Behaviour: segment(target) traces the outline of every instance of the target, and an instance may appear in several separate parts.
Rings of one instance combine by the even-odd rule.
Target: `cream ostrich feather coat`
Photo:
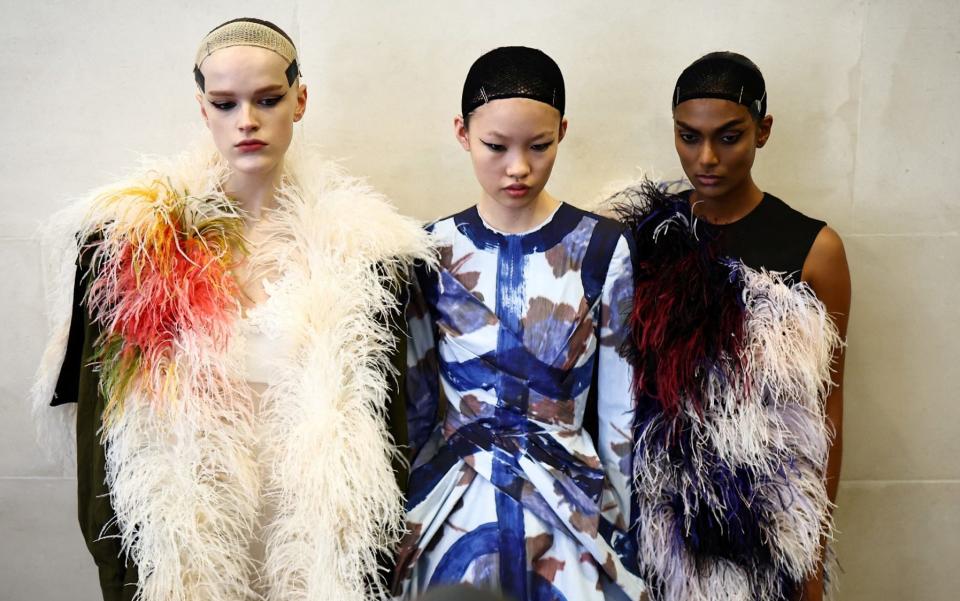
[[[397,303],[397,290],[413,262],[434,260],[427,235],[416,221],[402,216],[368,185],[302,148],[289,151],[277,209],[266,219],[267,240],[250,255],[251,264],[278,275],[259,311],[261,319],[293,344],[280,361],[255,413],[243,368],[241,312],[230,268],[243,218],[221,187],[229,168],[207,149],[168,160],[151,160],[136,177],[95,192],[56,215],[44,230],[48,309],[52,332],[31,394],[43,443],[62,459],[71,462],[76,402],[51,407],[69,341],[77,257],[90,253],[83,306],[102,334],[93,343],[100,396],[106,398],[99,443],[104,445],[106,482],[115,519],[112,524],[126,556],[138,567],[137,597],[145,601],[234,601],[258,597],[251,584],[258,579],[266,599],[343,601],[385,597],[378,578],[378,554],[392,549],[402,531],[402,497],[390,465],[398,452],[385,422],[393,382],[388,354],[396,343],[389,321]],[[248,548],[264,498],[274,509],[264,532],[266,552],[262,565],[251,557]]]

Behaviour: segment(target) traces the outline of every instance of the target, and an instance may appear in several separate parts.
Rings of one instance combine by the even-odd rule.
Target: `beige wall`
[[[311,103],[300,134],[370,179],[408,213],[429,220],[474,203],[478,195],[467,158],[452,139],[451,124],[467,67],[479,53],[498,45],[519,43],[543,48],[559,62],[567,78],[569,128],[550,188],[558,197],[583,205],[610,182],[635,177],[639,168],[674,178],[680,174],[672,148],[668,104],[674,78],[688,62],[710,49],[736,49],[754,58],[767,76],[775,135],[758,160],[757,181],[798,208],[828,220],[846,241],[854,282],[847,388],[844,479],[839,500],[841,600],[953,599],[960,586],[960,409],[952,377],[960,325],[952,300],[960,290],[960,212],[954,191],[960,170],[960,126],[953,110],[960,98],[960,4],[953,0],[829,2],[713,1],[572,1],[270,2],[3,2],[0,23],[0,199],[0,276],[5,292],[0,301],[7,322],[0,354],[0,597],[12,600],[97,599],[96,577],[75,524],[74,480],[63,478],[42,458],[32,439],[25,395],[43,342],[38,249],[29,234],[64,200],[131,168],[138,152],[167,153],[177,150],[199,129],[190,71],[195,44],[210,27],[239,14],[275,20],[298,40]]]

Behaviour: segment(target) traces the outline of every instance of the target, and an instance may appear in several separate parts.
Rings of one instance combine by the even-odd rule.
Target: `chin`
[[[496,196],[495,199],[501,206],[511,209],[519,209],[530,205],[533,199],[525,197],[523,198],[517,198]]]
[[[703,187],[693,186],[697,193],[698,198],[703,199],[711,199],[723,197],[729,193],[730,189],[728,186],[720,187]]]
[[[232,170],[245,175],[254,175],[270,173],[276,168],[278,162],[271,157],[259,156],[235,156],[228,162]]]
[[[496,194],[490,196],[500,205],[506,208],[513,209],[520,209],[533,204],[539,195],[539,191],[531,190],[523,197],[517,198],[510,196],[502,191],[498,190]]]

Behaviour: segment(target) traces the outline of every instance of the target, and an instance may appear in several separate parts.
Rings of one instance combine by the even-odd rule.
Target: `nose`
[[[511,158],[507,166],[506,173],[509,177],[518,180],[520,180],[528,175],[531,171],[529,162],[524,152],[516,152]]]
[[[701,146],[699,154],[699,162],[704,166],[712,166],[718,164],[718,157],[709,141],[705,141]]]
[[[245,132],[251,132],[259,129],[259,123],[257,119],[256,110],[252,103],[247,103],[242,103],[238,112],[238,121],[237,126],[240,131]]]

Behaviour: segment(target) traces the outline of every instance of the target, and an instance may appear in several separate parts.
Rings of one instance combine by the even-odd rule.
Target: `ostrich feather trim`
[[[636,294],[631,322],[638,410],[635,425],[635,483],[638,500],[637,528],[641,562],[656,600],[703,601],[719,599],[784,600],[817,566],[822,540],[830,538],[832,530],[824,477],[830,438],[823,405],[831,386],[831,360],[840,341],[835,325],[807,284],[787,285],[780,274],[756,270],[721,255],[718,235],[707,224],[697,224],[686,200],[648,182],[625,190],[613,199],[636,239],[638,259]]]
[[[391,382],[388,352],[394,344],[387,319],[397,301],[394,287],[416,260],[434,261],[428,237],[416,221],[401,216],[381,195],[308,149],[293,147],[288,154],[276,209],[267,220],[268,239],[250,252],[251,263],[277,274],[271,297],[257,309],[282,335],[296,341],[262,396],[258,415],[245,377],[237,286],[230,271],[243,247],[241,215],[220,187],[228,174],[227,166],[208,150],[151,161],[138,176],[92,194],[55,217],[46,237],[54,242],[49,258],[52,335],[34,389],[35,414],[62,415],[63,407],[47,408],[66,347],[75,264],[83,243],[94,254],[85,304],[104,334],[97,346],[102,393],[108,403],[101,432],[106,449],[107,482],[124,553],[139,566],[138,599],[144,601],[235,600],[259,598],[252,585],[257,580],[266,599],[357,601],[387,596],[379,584],[377,555],[393,548],[402,527],[402,498],[390,468],[396,450],[386,427],[386,403]],[[263,502],[272,507],[263,566],[250,557],[249,547]],[[47,427],[45,442],[58,442]]]

